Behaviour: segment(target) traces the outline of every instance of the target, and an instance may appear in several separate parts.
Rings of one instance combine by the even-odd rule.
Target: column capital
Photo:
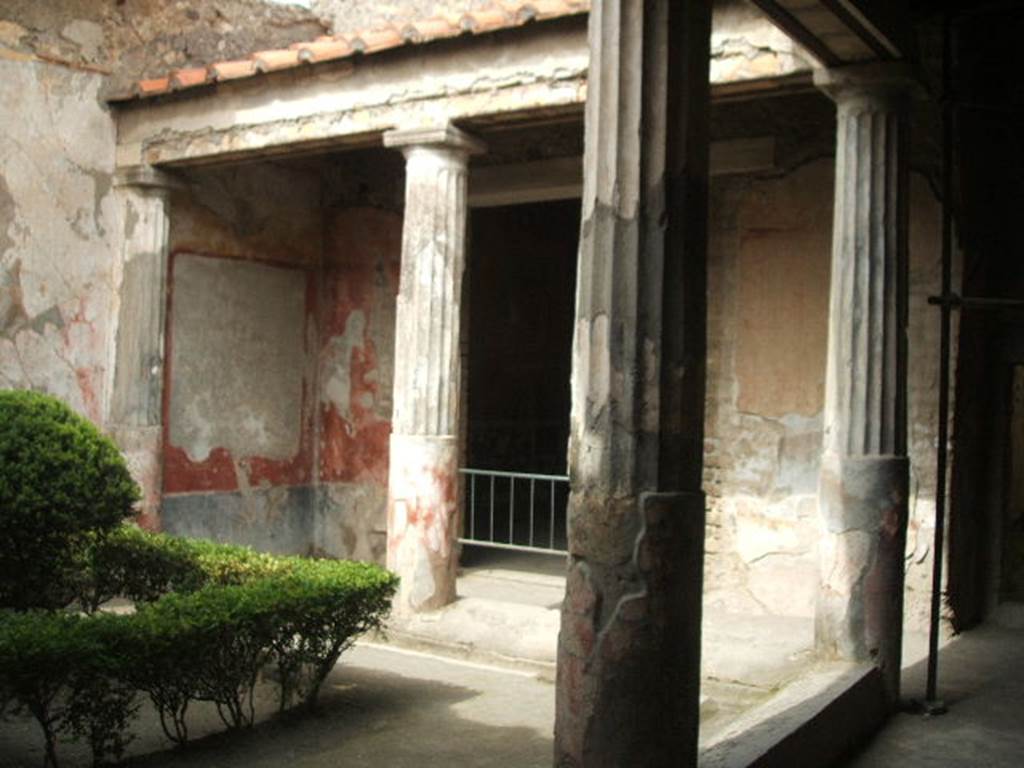
[[[139,190],[151,190],[158,193],[167,193],[173,190],[184,188],[181,180],[168,172],[149,165],[137,165],[118,169],[114,176],[114,186],[118,188],[133,188]]]
[[[830,68],[816,69],[813,74],[814,85],[825,93],[838,104],[857,98],[908,101],[912,98],[924,96],[925,89],[908,64],[902,61],[874,62]]]
[[[383,133],[383,142],[385,147],[405,150],[424,147],[459,151],[467,156],[486,152],[485,142],[450,123],[440,126],[436,126],[396,129]]]

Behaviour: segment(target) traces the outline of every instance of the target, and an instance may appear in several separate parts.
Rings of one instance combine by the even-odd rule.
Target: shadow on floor
[[[878,766],[899,766],[907,768],[930,768],[934,766],[975,766],[1016,768],[1024,762],[1024,630],[988,625],[961,634],[940,651],[939,659],[938,694],[950,708],[947,714],[933,717],[907,713],[896,714],[855,759],[848,763],[849,768],[874,768]],[[921,700],[925,692],[926,662],[921,661],[904,670],[902,690],[904,698]]]
[[[471,766],[482,768],[550,766],[552,750],[553,687],[531,678],[372,648],[354,648],[349,659],[335,670],[322,690],[320,711],[306,718],[295,713],[270,718],[242,733],[221,733],[191,742],[185,750],[169,750],[134,757],[125,764],[139,768],[253,768],[388,767]],[[7,754],[0,750],[0,764],[7,768],[38,768],[42,763],[35,732],[30,732],[31,744],[6,744]],[[62,768],[78,768],[89,764],[80,752],[61,762]]]

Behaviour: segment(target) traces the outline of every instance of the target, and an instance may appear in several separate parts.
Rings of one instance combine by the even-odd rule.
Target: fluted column
[[[708,143],[710,2],[604,0],[593,3],[589,19],[590,64],[585,129],[584,185],[573,357],[570,451],[569,566],[558,648],[555,742],[556,766],[693,766],[697,758],[704,505],[701,483],[705,359],[707,168]]]
[[[877,663],[881,670],[891,702],[898,698],[901,652],[905,546],[908,496],[908,466],[906,428],[908,167],[907,162],[910,82],[901,64],[858,66],[816,73],[816,82],[837,104],[836,170],[823,451],[819,491],[819,507],[824,530],[820,543],[821,575],[816,612],[816,641],[819,652],[829,657]]]
[[[395,130],[384,135],[385,146],[401,148],[406,158],[406,183],[401,272],[396,321],[394,403],[390,456],[388,519],[388,566],[402,577],[396,605],[397,611],[421,611],[440,607],[455,599],[456,541],[458,534],[458,409],[460,398],[460,306],[465,253],[467,166],[469,155],[484,148],[477,140],[451,125],[436,129]]]
[[[116,332],[114,372],[109,411],[108,428],[125,454],[130,470],[143,491],[141,522],[152,527],[158,525],[162,471],[162,403],[164,368],[169,193],[177,185],[172,176],[146,166],[123,171],[115,179],[123,226],[118,321]]]

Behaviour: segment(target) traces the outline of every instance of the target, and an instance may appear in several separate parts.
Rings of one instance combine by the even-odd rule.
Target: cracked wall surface
[[[0,5],[0,196],[0,387],[26,387],[51,392],[97,423],[106,423],[122,270],[120,251],[123,226],[113,188],[116,127],[103,95],[122,78],[132,79],[170,67],[241,55],[257,48],[281,46],[321,34],[326,30],[312,11],[258,0],[226,0],[215,2],[132,0],[99,3],[86,0],[9,0]]]
[[[0,57],[0,99],[4,106],[3,128],[0,132],[0,387],[34,388],[54,394],[94,421],[102,422],[108,390],[109,354],[119,275],[115,262],[120,224],[112,188],[115,129],[99,96],[104,80],[101,76],[34,61],[13,61]]]
[[[797,163],[769,176],[718,178],[712,186],[709,256],[709,359],[704,484],[709,497],[705,599],[711,605],[735,613],[812,616],[818,576],[817,547],[819,524],[817,497],[821,441],[833,186],[833,159],[826,157]],[[914,173],[911,193],[908,430],[911,461],[910,516],[906,555],[906,624],[917,630],[927,625],[935,499],[934,450],[937,426],[938,318],[926,299],[939,288],[940,207],[924,177]]]

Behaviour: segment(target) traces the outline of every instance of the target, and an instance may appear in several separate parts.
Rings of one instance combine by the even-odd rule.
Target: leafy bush
[[[140,493],[115,445],[86,420],[56,399],[36,392],[0,390],[0,606],[23,610],[40,607],[52,608],[66,606],[79,588],[75,580],[81,572],[80,560],[90,541],[102,538],[130,515]]]
[[[136,692],[149,695],[168,739],[182,745],[188,740],[187,712],[192,701],[212,702],[229,729],[251,725],[254,718],[253,693],[261,670],[270,663],[279,669],[281,709],[298,699],[311,708],[322,683],[342,653],[362,631],[379,627],[389,611],[398,578],[378,566],[352,562],[260,555],[248,549],[144,533],[126,528],[95,544],[88,561],[100,569],[87,580],[94,585],[91,601],[103,594],[141,594],[136,612],[122,615],[31,611],[0,614],[0,701],[12,700],[38,720],[47,746],[47,765],[56,765],[56,741],[59,734],[89,741],[97,765],[108,758],[119,759],[131,738],[127,728],[136,710]],[[134,569],[152,566],[158,573],[141,577]],[[161,589],[184,589],[160,596]]]
[[[193,592],[210,580],[198,561],[192,542],[171,536],[146,532],[132,525],[123,525],[109,535],[93,542],[86,558],[85,576],[80,581],[79,601],[84,610],[92,612],[114,597],[124,597],[136,603],[149,603],[170,592]]]
[[[260,671],[270,658],[269,646],[279,605],[254,582],[246,585],[227,586],[211,585],[189,595],[169,595],[157,602],[143,607],[133,619],[131,645],[126,650],[133,658],[131,677],[133,685],[149,694],[160,715],[165,732],[172,741],[183,743],[187,738],[186,712],[190,701],[212,701],[227,728],[236,728],[251,725],[253,718],[253,693]]]
[[[310,709],[314,707],[320,687],[344,650],[348,648],[356,637],[372,629],[379,629],[388,613],[398,581],[394,574],[372,565],[348,562],[343,564],[320,560],[302,560],[294,563],[294,571],[277,575],[258,583],[278,596],[279,608],[272,646],[280,677],[280,709],[285,709],[297,697]]]
[[[381,625],[390,608],[398,577],[376,566],[349,562],[270,556],[245,548],[144,532],[124,523],[140,494],[115,446],[89,423],[53,398],[28,392],[0,392],[0,711],[27,711],[38,721],[45,744],[45,766],[56,766],[58,737],[88,741],[96,765],[121,758],[132,738],[128,728],[138,709],[138,693],[149,695],[168,738],[181,745],[188,740],[187,711],[193,701],[213,702],[228,728],[248,727],[254,720],[253,693],[261,670],[272,663],[279,669],[281,709],[298,697],[310,708],[324,679],[358,634]],[[105,602],[119,595],[134,601],[136,612],[118,615],[98,611]],[[75,600],[85,613],[59,611]]]
[[[118,617],[98,616],[88,619],[71,613],[42,611],[8,612],[0,618],[0,686],[6,699],[15,702],[15,710],[24,709],[37,721],[43,734],[45,750],[44,766],[57,766],[57,734],[65,733],[75,740],[84,738],[89,742],[96,764],[102,763],[106,757],[120,758],[130,739],[127,726],[136,709],[133,691],[120,682],[123,660],[110,653],[106,641],[119,626]]]
[[[91,612],[114,597],[125,597],[136,603],[152,602],[171,592],[191,593],[209,584],[231,585],[244,583],[258,577],[291,570],[293,558],[284,558],[256,552],[249,548],[144,531],[132,525],[124,525],[91,545],[86,558],[86,573],[80,581],[78,599],[84,610]]]

